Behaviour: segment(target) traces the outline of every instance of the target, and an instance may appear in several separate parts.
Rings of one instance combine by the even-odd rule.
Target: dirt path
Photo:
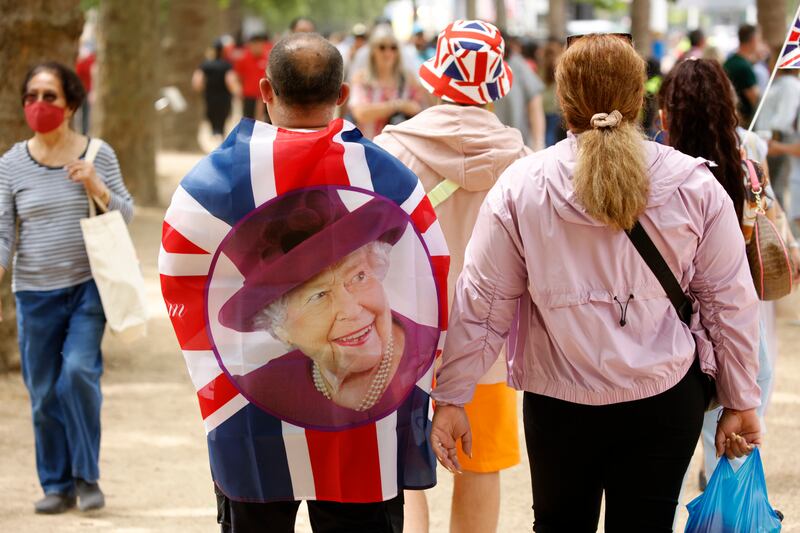
[[[152,318],[148,338],[133,345],[122,345],[107,337],[104,343],[105,373],[102,384],[105,401],[102,413],[101,484],[107,496],[107,508],[87,515],[74,511],[55,517],[33,515],[31,502],[42,496],[35,474],[33,439],[27,393],[18,374],[0,375],[0,531],[30,533],[111,531],[125,533],[168,532],[218,532],[204,433],[194,392],[160,298],[156,262],[163,209],[138,209],[132,229],[148,284]],[[772,503],[787,515],[784,531],[800,531],[800,463],[793,455],[800,438],[800,326],[780,325],[780,357],[777,367],[778,381],[768,416],[769,433],[763,455]],[[500,532],[530,531],[531,520],[529,475],[526,462],[503,473]],[[448,532],[450,475],[440,468],[438,486],[429,492],[432,533]],[[162,195],[165,205],[176,183],[198,157],[164,153],[159,159]],[[695,496],[699,453],[691,467],[686,501]],[[307,517],[300,513],[297,532],[309,532]],[[686,510],[681,510],[681,524],[685,522]]]

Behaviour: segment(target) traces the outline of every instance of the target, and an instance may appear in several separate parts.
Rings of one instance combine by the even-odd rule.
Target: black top
[[[216,59],[214,60],[206,60],[199,67],[205,75],[205,89],[204,93],[206,101],[215,103],[230,102],[231,98],[231,94],[226,85],[225,80],[226,73],[232,68],[231,64],[223,59]]]

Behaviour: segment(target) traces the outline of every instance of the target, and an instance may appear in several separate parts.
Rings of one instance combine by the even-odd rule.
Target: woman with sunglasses
[[[458,282],[434,398],[437,402],[432,431],[433,450],[446,468],[458,469],[456,441],[470,452],[471,433],[463,405],[470,400],[478,378],[493,363],[509,336],[509,382],[524,392],[523,415],[533,486],[534,532],[595,532],[605,494],[605,531],[671,532],[683,475],[694,451],[712,390],[707,375],[716,376],[717,397],[725,408],[717,427],[717,452],[741,457],[760,442],[757,373],[758,304],[741,240],[737,217],[727,195],[703,161],[646,140],[638,124],[644,95],[645,63],[624,36],[592,35],[572,40],[556,69],[557,95],[569,129],[568,138],[509,167],[486,198],[466,252],[465,264]],[[659,281],[625,233],[638,223],[654,243],[680,287],[692,300],[691,326],[685,325]]]
[[[132,216],[132,199],[124,185],[114,150],[102,142],[93,163],[84,159],[90,139],[74,131],[68,123],[85,99],[85,91],[75,72],[59,63],[49,62],[34,66],[25,77],[21,92],[24,114],[33,136],[14,145],[0,159],[0,279],[13,263],[12,289],[15,294],[19,342],[23,375],[31,400],[38,475],[45,497],[34,504],[36,513],[57,514],[75,506],[77,494],[79,509],[86,511],[104,506],[104,496],[98,484],[102,360],[100,346],[106,319],[89,266],[79,222],[89,214],[89,195],[100,209],[120,210],[127,222]]]
[[[349,104],[350,111],[358,127],[364,136],[371,139],[382,131],[383,127],[388,124],[397,124],[417,114],[422,110],[425,98],[414,74],[405,70],[398,41],[389,26],[380,26],[371,33],[369,44],[369,56],[367,66],[358,72],[354,73]]]
[[[721,65],[715,60],[691,58],[678,63],[666,77],[659,94],[659,113],[667,144],[689,155],[716,162],[711,171],[732,201],[743,230],[748,236],[752,231],[755,200],[749,193],[749,180],[746,176],[742,159],[743,144],[741,137],[748,132],[738,127],[737,110],[734,89]],[[758,383],[761,389],[761,403],[757,412],[763,420],[773,379],[772,365],[767,350],[766,331],[762,323],[759,340],[759,370]],[[705,460],[700,475],[700,487],[704,490],[707,479],[715,469],[718,460],[714,450],[714,426],[719,413],[715,410],[706,413],[702,435]],[[768,184],[761,166],[755,165],[767,192],[767,216],[777,223],[783,214]],[[796,280],[799,273],[800,255],[794,237],[788,231],[788,243]]]

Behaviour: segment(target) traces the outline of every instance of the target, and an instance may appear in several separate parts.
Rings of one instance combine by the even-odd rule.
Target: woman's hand
[[[461,439],[463,452],[471,457],[471,431],[466,413],[463,407],[443,404],[436,406],[432,424],[431,439],[434,452],[441,464],[450,471],[461,473],[461,468],[457,457],[456,444],[457,440]]]
[[[718,422],[715,441],[717,457],[724,454],[731,459],[749,454],[756,445],[761,445],[760,421],[755,409],[740,411],[724,408],[721,416]]]
[[[414,116],[420,112],[422,108],[419,103],[413,100],[408,99],[404,99],[399,101],[398,110],[408,117]]]
[[[95,168],[93,163],[83,160],[79,160],[69,164],[65,167],[68,173],[68,177],[74,182],[82,184],[90,195],[99,199],[107,206],[108,202],[109,191],[107,187],[97,175]]]

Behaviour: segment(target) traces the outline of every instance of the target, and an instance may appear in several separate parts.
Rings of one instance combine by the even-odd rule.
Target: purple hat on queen
[[[218,318],[223,326],[242,332],[256,331],[252,320],[262,309],[361,247],[373,241],[382,241],[394,245],[401,237],[408,223],[408,215],[395,204],[377,196],[350,211],[342,199],[336,187],[301,189],[284,195],[257,210],[232,230],[232,235],[222,244],[222,251],[233,263],[244,277],[244,285],[221,308]]]

